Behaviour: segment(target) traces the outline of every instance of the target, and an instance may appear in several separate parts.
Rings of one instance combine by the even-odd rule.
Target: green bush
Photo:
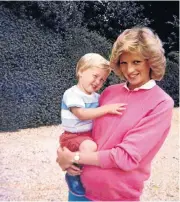
[[[65,90],[75,83],[75,69],[76,63],[83,54],[90,52],[96,52],[105,55],[110,48],[110,44],[103,38],[97,34],[92,32],[90,33],[84,28],[69,29],[64,38],[62,38],[62,35],[45,28],[46,27],[39,28],[36,21],[32,20],[23,19],[16,16],[9,10],[0,5],[0,21],[1,27],[0,31],[1,47],[1,60],[0,83],[1,88],[0,93],[0,109],[1,131],[12,130],[60,123],[60,104],[63,93]]]
[[[0,131],[16,130],[24,128],[35,127],[60,123],[60,103],[65,90],[76,83],[75,72],[75,65],[82,55],[91,52],[96,52],[108,58],[112,45],[106,39],[95,32],[91,32],[86,28],[81,26],[82,15],[78,13],[77,14],[80,4],[66,2],[63,6],[67,12],[69,8],[73,17],[78,19],[74,20],[68,21],[68,12],[64,13],[64,17],[61,18],[58,9],[62,10],[59,2],[56,9],[56,1],[51,4],[48,2],[44,3],[40,2],[8,2],[0,4],[0,22],[1,26],[0,33],[0,41],[1,55],[0,60],[1,64],[0,71]],[[157,83],[175,100],[175,106],[179,106],[179,68],[178,63],[179,53],[175,52],[171,52],[168,57],[166,73],[164,79]],[[112,73],[107,80],[104,87],[121,82],[121,80]],[[63,20],[66,25],[61,26]],[[59,29],[63,26],[63,30]],[[75,8],[76,12],[71,7]]]
[[[159,83],[158,81],[158,85],[164,89],[173,99],[175,103],[175,107],[178,107],[179,105],[179,64],[177,62],[177,57],[173,58],[170,57],[171,56],[174,54],[171,55],[169,56],[172,60],[168,59],[167,60],[166,72],[164,77]]]

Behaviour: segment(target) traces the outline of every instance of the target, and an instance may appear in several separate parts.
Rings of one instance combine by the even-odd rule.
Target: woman
[[[148,179],[150,175],[150,169],[152,160],[162,145],[169,131],[172,117],[172,111],[174,103],[171,97],[164,92],[155,82],[155,80],[161,80],[165,72],[165,58],[162,43],[157,35],[152,32],[149,28],[143,27],[144,28],[133,27],[135,28],[125,30],[117,39],[113,46],[110,62],[115,73],[127,81],[124,83],[110,86],[105,89],[100,98],[100,106],[107,104],[120,102],[127,103],[126,109],[121,116],[110,115],[106,115],[94,121],[93,137],[98,146],[98,152],[77,153],[71,152],[66,148],[58,148],[58,162],[62,169],[66,170],[70,173],[75,175],[81,173],[81,178],[86,191],[86,197],[82,198],[69,194],[69,201],[79,201],[83,200],[102,201],[139,201],[142,193],[144,181]],[[82,172],[73,166],[72,161],[84,165]]]

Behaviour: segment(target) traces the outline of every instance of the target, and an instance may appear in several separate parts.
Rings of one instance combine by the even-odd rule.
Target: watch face
[[[79,160],[79,156],[76,155],[74,158],[74,160],[78,161]]]

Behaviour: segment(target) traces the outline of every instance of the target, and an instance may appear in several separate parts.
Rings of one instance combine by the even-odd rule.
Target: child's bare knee
[[[84,152],[87,151],[96,151],[97,150],[97,146],[96,143],[90,140],[87,140],[83,141],[80,145],[79,150]]]

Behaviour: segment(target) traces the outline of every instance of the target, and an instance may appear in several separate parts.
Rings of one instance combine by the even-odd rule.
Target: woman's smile
[[[131,79],[132,79],[136,78],[139,74],[140,73],[135,73],[137,74],[131,74],[127,76]]]

